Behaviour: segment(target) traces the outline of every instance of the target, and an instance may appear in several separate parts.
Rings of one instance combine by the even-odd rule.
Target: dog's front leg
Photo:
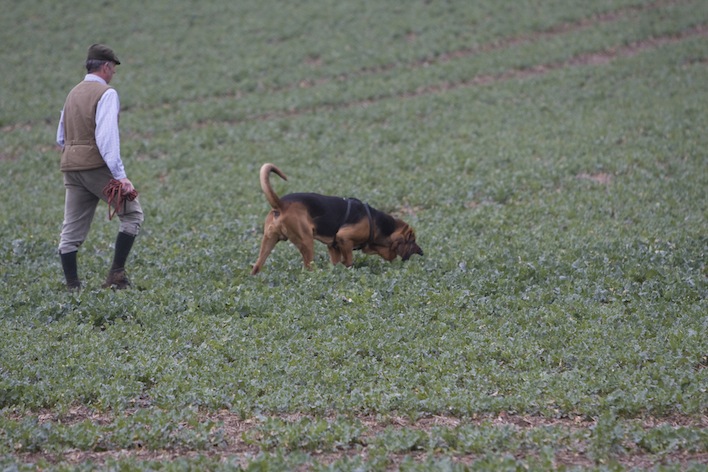
[[[332,245],[328,245],[328,250],[332,264],[334,265],[338,264],[341,260],[341,254],[337,246],[333,244]]]
[[[336,246],[337,246],[339,254],[338,255],[338,261],[341,260],[343,264],[347,267],[351,267],[353,264],[353,242],[347,239],[337,238]]]

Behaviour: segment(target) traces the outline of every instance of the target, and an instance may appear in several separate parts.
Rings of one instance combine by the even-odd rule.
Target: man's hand
[[[133,185],[131,181],[127,178],[122,178],[124,179],[118,179],[122,186],[121,188],[121,192],[124,196],[130,193],[134,190],[135,190]]]

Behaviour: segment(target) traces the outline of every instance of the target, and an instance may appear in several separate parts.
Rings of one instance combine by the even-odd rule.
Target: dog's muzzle
[[[416,246],[414,248],[410,248],[412,249],[406,253],[402,258],[403,261],[407,261],[412,255],[417,254],[421,256],[425,255],[423,251],[420,247]]]

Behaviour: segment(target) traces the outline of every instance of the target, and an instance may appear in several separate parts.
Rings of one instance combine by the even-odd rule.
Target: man
[[[108,201],[102,191],[113,178],[121,183],[121,193],[126,196],[135,190],[127,176],[120,155],[120,146],[118,122],[120,105],[118,94],[109,84],[120,61],[109,47],[97,43],[89,47],[86,63],[87,74],[82,82],[75,86],[67,96],[58,127],[56,140],[62,151],[60,168],[62,172],[66,191],[64,217],[59,246],[59,252],[67,286],[70,291],[79,290],[81,286],[77,268],[77,250],[87,237],[99,200]],[[120,226],[116,241],[113,262],[103,288],[125,289],[130,286],[125,270],[125,264],[143,220],[143,211],[137,198],[129,202],[126,198],[117,210]]]

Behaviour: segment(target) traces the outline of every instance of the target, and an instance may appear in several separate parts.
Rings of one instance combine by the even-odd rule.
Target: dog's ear
[[[398,227],[396,231],[392,236],[392,242],[391,249],[405,261],[415,254],[423,255],[422,249],[417,245],[416,240],[415,233],[411,227],[405,223],[401,222],[403,224]]]

